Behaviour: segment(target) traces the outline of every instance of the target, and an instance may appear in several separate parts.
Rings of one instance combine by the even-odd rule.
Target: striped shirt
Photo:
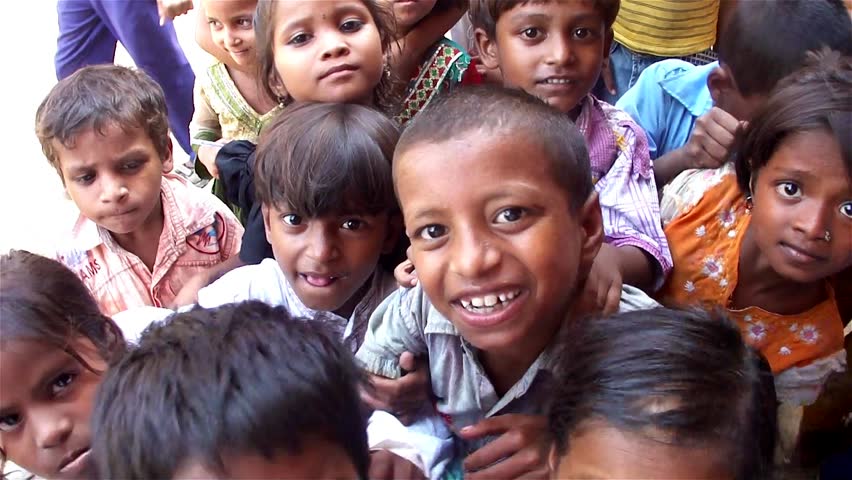
[[[613,27],[615,40],[633,51],[650,55],[670,57],[691,55],[706,50],[715,44],[720,0],[621,0],[620,10]]]

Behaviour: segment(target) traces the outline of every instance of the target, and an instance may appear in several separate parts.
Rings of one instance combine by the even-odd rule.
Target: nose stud
[[[826,230],[824,234],[824,239],[827,243],[831,241],[831,234],[829,230]]]

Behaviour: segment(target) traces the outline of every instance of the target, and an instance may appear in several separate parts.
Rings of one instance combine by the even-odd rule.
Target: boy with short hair
[[[137,347],[106,372],[93,413],[93,456],[100,478],[208,478],[299,479],[367,478],[369,459],[365,418],[360,410],[359,375],[350,353],[316,323],[294,318],[282,307],[272,307],[260,302],[247,302],[206,310],[200,308],[176,315],[146,331]]]
[[[471,4],[470,15],[482,63],[487,67],[501,69],[504,86],[521,89],[544,100],[576,123],[588,146],[594,187],[600,198],[605,236],[605,242],[595,262],[587,288],[611,310],[616,307],[622,281],[650,291],[660,288],[672,266],[668,245],[660,223],[658,198],[644,133],[627,114],[595,98],[590,93],[598,79],[603,63],[608,57],[613,36],[612,26],[619,9],[619,0],[571,1],[473,0]]]
[[[543,469],[545,460],[540,441],[545,426],[542,418],[544,394],[552,378],[553,349],[562,324],[583,313],[577,302],[603,238],[601,212],[591,179],[587,150],[582,137],[568,117],[523,92],[489,87],[470,87],[438,99],[414,119],[400,139],[394,157],[394,181],[411,243],[410,257],[417,271],[418,285],[393,293],[374,313],[363,345],[356,356],[362,366],[375,375],[396,378],[403,374],[397,361],[404,351],[428,357],[437,410],[458,437],[461,459],[468,454],[464,469],[487,478],[513,478]],[[619,295],[621,311],[651,307],[656,303],[633,287],[624,286]],[[517,166],[517,158],[527,159],[522,169]]]
[[[38,108],[36,119],[36,132],[47,160],[57,171],[68,194],[80,211],[68,240],[58,247],[57,258],[77,274],[93,294],[104,314],[111,315],[135,307],[147,305],[169,306],[188,279],[238,253],[243,229],[227,207],[208,193],[190,186],[182,179],[169,173],[172,168],[172,146],[168,131],[167,111],[161,88],[144,72],[111,65],[84,67],[57,84]]]
[[[633,86],[615,105],[631,115],[646,131],[657,183],[660,189],[687,168],[717,168],[726,161],[736,132],[766,100],[777,82],[803,65],[808,51],[814,51],[827,46],[846,55],[852,54],[852,24],[840,0],[798,0],[776,1],[737,1],[730,18],[724,27],[718,45],[719,62],[697,67],[680,60],[665,60],[648,67]]]

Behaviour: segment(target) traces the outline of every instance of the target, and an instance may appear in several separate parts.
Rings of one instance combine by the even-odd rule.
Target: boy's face
[[[102,378],[94,371],[105,371],[106,365],[90,341],[79,337],[71,340],[69,345],[92,369],[87,368],[61,348],[44,342],[28,340],[15,340],[4,342],[0,351],[0,445],[7,458],[38,477],[54,479],[68,479],[91,478],[89,455],[91,442],[89,422],[96,392]]]
[[[360,299],[358,293],[374,271],[381,255],[390,252],[394,246],[398,229],[392,227],[388,213],[372,215],[334,214],[316,218],[306,218],[292,212],[264,204],[263,213],[267,239],[272,246],[275,258],[290,284],[302,302],[310,309],[335,312],[347,318]]]
[[[601,14],[590,0],[554,0],[547,2],[530,2],[519,5],[503,13],[497,21],[495,38],[489,38],[483,29],[476,29],[476,40],[484,64],[489,68],[501,68],[504,86],[521,89],[544,100],[550,105],[565,113],[571,112],[585,95],[589,93],[597,81],[604,61],[608,56],[612,36]]]
[[[602,225],[597,198],[594,194],[578,212],[570,211],[568,192],[554,180],[549,155],[538,145],[522,140],[529,135],[510,135],[498,133],[474,133],[440,143],[419,143],[398,154],[395,163],[395,182],[404,214],[406,232],[411,240],[411,258],[416,268],[418,279],[435,308],[453,323],[465,339],[478,348],[488,352],[537,352],[548,344],[566,315],[580,281],[585,278],[600,244]]]
[[[314,439],[303,444],[300,454],[276,453],[270,459],[258,453],[246,454],[231,454],[223,456],[225,471],[221,472],[196,461],[190,461],[181,465],[172,477],[173,480],[207,479],[245,479],[249,480],[274,479],[357,479],[358,475],[350,457],[342,447],[320,439]]]
[[[67,148],[56,142],[55,146],[59,161],[59,167],[66,190],[83,215],[114,234],[127,234],[135,231],[161,211],[160,194],[162,175],[170,171],[172,167],[171,146],[170,142],[165,158],[161,158],[148,134],[142,128],[133,128],[125,131],[117,125],[112,124],[105,127],[102,133],[91,129],[81,132],[74,140],[72,148]]]

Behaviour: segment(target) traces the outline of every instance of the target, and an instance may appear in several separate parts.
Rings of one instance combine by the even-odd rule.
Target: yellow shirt
[[[620,10],[613,27],[616,41],[636,52],[667,57],[684,56],[701,52],[713,46],[716,40],[716,31],[720,0],[621,0]]]

